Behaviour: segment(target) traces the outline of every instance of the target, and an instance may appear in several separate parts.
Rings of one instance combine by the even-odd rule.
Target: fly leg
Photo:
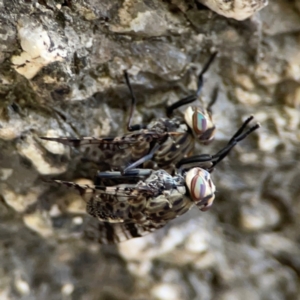
[[[187,104],[194,102],[197,99],[201,92],[203,87],[203,76],[208,69],[215,58],[218,52],[214,52],[204,66],[200,73],[198,77],[197,90],[195,94],[196,95],[191,95],[179,100],[173,104],[167,107],[166,112],[168,117],[170,117],[175,109]],[[212,101],[209,105],[210,108],[214,103],[216,101],[214,100],[212,104]]]
[[[123,170],[123,174],[127,174],[127,172],[141,165],[147,161],[151,160],[153,157],[155,153],[161,146],[161,144],[160,143],[156,143],[153,147],[149,153],[133,163],[128,166]]]
[[[130,169],[124,174],[123,174],[119,171],[106,171],[102,172],[98,171],[96,176],[97,178],[106,179],[123,179],[132,177],[133,178],[138,178],[146,176],[149,176],[153,170],[151,169]]]
[[[247,136],[260,127],[260,124],[257,124],[251,127],[245,132],[242,135],[242,132],[245,127],[253,118],[253,116],[251,116],[244,122],[242,126],[232,138],[226,146],[216,154],[212,156],[213,167],[209,170],[212,171],[215,166],[227,156],[232,148],[239,142],[247,137]]]
[[[218,87],[215,87],[213,90],[213,91],[212,95],[211,100],[208,104],[206,108],[207,111],[211,114],[212,114],[212,109],[211,109],[212,107],[215,103],[217,99],[219,90]]]
[[[250,134],[261,126],[258,123],[251,127],[245,132],[243,133],[247,125],[253,118],[253,116],[248,117],[242,125],[233,136],[229,141],[226,146],[214,155],[205,154],[193,156],[191,157],[182,159],[177,165],[180,170],[189,168],[194,167],[200,167],[205,169],[211,172],[215,166],[227,156],[232,148],[239,142],[244,139]]]
[[[127,125],[127,130],[130,131],[134,131],[147,128],[147,126],[143,124],[138,124],[132,125],[131,123],[135,108],[136,108],[136,98],[133,91],[132,86],[131,86],[128,74],[125,70],[124,72],[125,80],[130,92],[131,98],[131,104],[130,113]]]
[[[102,172],[98,171],[94,179],[94,183],[96,186],[100,185],[100,186],[104,185],[105,186],[114,186],[117,184],[135,184],[139,181],[144,179],[151,174],[152,170],[150,169],[132,169],[127,172],[128,173],[122,174],[121,172],[117,171],[108,171]]]
[[[214,60],[218,53],[217,51],[215,52],[214,52],[204,66],[198,77],[198,86],[196,96],[198,97],[200,94],[202,90],[203,84],[203,76],[207,71],[209,68],[211,64]]]

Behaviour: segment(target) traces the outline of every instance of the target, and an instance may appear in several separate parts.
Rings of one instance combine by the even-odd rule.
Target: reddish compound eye
[[[215,131],[215,125],[213,124],[211,114],[206,110],[202,109],[199,107],[188,107],[185,113],[185,120],[188,125],[192,130],[195,135],[200,141],[206,144],[210,142],[214,139]]]
[[[191,194],[193,199],[198,201],[204,198],[206,193],[207,188],[205,180],[202,176],[196,175],[195,175],[191,182]]]
[[[215,191],[216,189],[210,177],[210,173],[203,169],[199,168],[194,168],[187,172],[186,177],[186,183],[188,187],[190,195],[192,199],[199,208],[204,211],[210,208],[214,200],[215,196]]]

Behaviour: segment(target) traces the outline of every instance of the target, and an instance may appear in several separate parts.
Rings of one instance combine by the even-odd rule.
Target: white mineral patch
[[[271,153],[275,151],[275,149],[281,142],[279,138],[277,136],[268,134],[265,132],[261,132],[259,136],[259,140],[258,145],[259,143],[259,149],[263,150],[261,151],[269,152]]]
[[[86,212],[86,203],[83,201],[81,196],[74,191],[75,192],[71,191],[68,195],[65,195],[63,199],[58,198],[57,200],[58,202],[64,199],[66,204],[65,203],[65,208],[69,213],[78,214],[85,214]],[[91,183],[87,184],[90,185],[94,185]]]
[[[288,76],[292,78],[296,81],[299,81],[300,79],[300,57],[298,57],[298,59],[294,61],[295,62],[289,64],[286,71]]]
[[[278,71],[274,71],[274,65],[270,62],[266,61],[262,61],[256,66],[255,71],[255,75],[258,80],[259,80],[260,84],[268,86],[272,86],[281,82],[282,78]]]
[[[234,79],[236,83],[237,83],[242,86],[242,88],[249,91],[254,89],[255,87],[255,86],[250,76],[246,74],[237,74]]]
[[[247,207],[245,206],[241,209],[240,220],[241,227],[248,231],[256,231],[264,229],[267,229],[271,227],[277,226],[280,220],[280,214],[276,208],[272,205],[267,203],[262,203],[255,206],[255,209],[251,207]]]
[[[129,262],[127,265],[127,267],[131,274],[134,274],[135,276],[142,277],[147,277],[147,276],[151,270],[152,266],[152,264],[150,260],[145,260],[147,261],[135,262]]]
[[[133,32],[140,33],[144,35],[155,36],[159,36],[167,33],[168,25],[165,20],[158,15],[156,11],[138,12],[136,18],[132,19],[131,15],[121,9],[120,13],[122,26],[117,25],[113,25],[109,28],[115,32]]]
[[[24,76],[28,79],[32,78],[38,73],[40,69],[49,64],[56,61],[61,61],[67,54],[66,50],[62,50],[62,46],[60,43],[59,48],[55,45],[51,45],[51,41],[49,36],[47,32],[40,26],[33,25],[33,23],[30,19],[24,18],[19,22],[18,27],[18,34],[23,52],[18,56],[13,56],[11,60],[15,67],[16,71]]]
[[[0,171],[0,180],[4,181],[8,179],[12,174],[13,173],[13,169],[7,168],[1,168]]]
[[[151,290],[151,294],[154,299],[163,300],[178,300],[182,299],[180,291],[178,285],[165,283],[162,283],[157,285]]]
[[[258,94],[246,91],[243,89],[239,87],[238,86],[235,90],[235,93],[237,98],[241,103],[251,105],[255,105],[261,102],[262,100],[260,96]]]
[[[161,242],[157,243],[157,238],[156,240],[155,234],[149,234],[142,238],[133,239],[119,244],[118,245],[120,253],[127,261],[131,261],[140,262],[158,257],[166,256],[167,257],[169,253],[172,253],[175,249],[181,245],[193,234],[198,230],[199,223],[194,220],[191,220],[180,225],[172,227],[164,236]],[[199,246],[199,247],[190,245],[188,246],[194,250],[187,251],[191,249],[186,249],[187,254],[181,259],[177,259],[177,263],[185,263],[182,261],[190,261],[191,256],[195,257],[195,251],[198,256],[199,251],[205,251],[206,246],[208,248],[207,243]],[[194,239],[197,239],[198,235],[195,235]],[[192,237],[190,242],[194,242]],[[201,245],[202,240],[198,241]]]
[[[83,218],[81,217],[77,217],[79,216],[75,217],[72,219],[73,224],[78,225],[84,224],[83,223]]]
[[[88,185],[92,186],[93,184],[94,183],[90,180],[85,178],[81,178],[74,180],[75,183],[81,185]]]
[[[300,107],[300,87],[297,87],[292,93],[288,93],[285,98],[285,102],[290,106],[295,107]],[[298,110],[297,113],[299,116]]]
[[[297,132],[297,131],[300,126],[300,116],[299,111],[296,107],[296,109],[287,107],[284,107],[284,111],[287,115],[288,117],[287,130],[294,133]],[[297,97],[299,97],[298,101],[296,102],[300,104],[300,88],[298,88],[297,91],[297,93],[299,93]]]
[[[43,152],[37,144],[32,137],[27,137],[27,140],[19,143],[18,145],[18,149],[19,153],[29,159],[35,167],[37,171],[41,174],[58,174],[62,173],[66,171],[66,165],[62,165],[55,167],[51,166],[44,158]]]
[[[220,300],[241,300],[239,299],[248,300],[259,300],[261,299],[256,291],[250,287],[241,287],[236,289],[228,291],[224,291],[218,298]]]
[[[155,252],[157,252],[153,249],[153,245],[151,248],[150,245],[154,242],[153,237],[153,235],[149,235],[142,238],[133,239],[125,242],[123,243],[118,244],[118,247],[121,255],[127,260],[134,260],[141,261],[143,257],[145,259],[150,259],[155,256]]]
[[[16,278],[14,284],[16,289],[20,294],[26,296],[24,295],[29,295],[30,293],[30,288],[28,283],[24,280],[20,278]]]
[[[120,22],[120,26],[115,24],[110,26],[110,30],[116,32],[133,32],[137,34],[145,35],[150,36],[159,36],[164,35],[170,30],[175,30],[179,34],[186,29],[180,25],[180,21],[177,16],[170,13],[165,12],[164,14],[160,14],[157,10],[149,10],[149,6],[144,5],[141,1],[137,1],[125,0],[122,7],[119,10],[118,14]]]
[[[20,194],[16,193],[9,188],[6,184],[0,184],[0,189],[5,202],[16,211],[21,213],[24,212],[27,207],[32,204],[35,203],[39,193],[39,191],[37,190],[28,191],[26,194]]]
[[[233,18],[237,20],[243,20],[248,18],[268,4],[268,0],[197,0],[201,3],[208,7],[212,10],[219,14],[229,18]]]
[[[68,296],[72,294],[74,290],[74,285],[70,283],[67,283],[63,285],[61,290],[63,295],[64,295]]]
[[[209,246],[208,245],[208,238],[205,233],[206,232],[195,232],[189,236],[185,244],[186,249],[191,252],[196,253],[203,253],[207,251]]]
[[[108,89],[108,88],[112,88],[112,90],[115,86],[113,85],[112,80],[108,77],[100,77],[95,80],[89,76],[84,76],[81,81],[81,85],[85,87],[84,89],[80,88],[77,83],[74,83],[71,88],[71,92],[69,96],[69,98],[75,101],[77,100],[81,100],[90,97],[97,92],[102,92]]]
[[[29,129],[28,124],[24,123],[24,119],[23,121],[19,115],[14,114],[14,117],[9,119],[8,122],[4,122],[4,120],[0,120],[0,139],[2,139],[8,141],[15,139],[19,137],[20,137],[21,133]]]
[[[13,125],[9,124],[8,123],[5,127],[1,128],[0,129],[0,138],[7,141],[12,140],[17,137],[19,136],[20,131],[18,131],[19,126],[16,124],[15,123],[15,128]],[[19,122],[15,122],[19,124],[21,123]]]
[[[0,294],[0,299],[3,300],[11,300],[11,292],[9,287],[8,287],[4,289],[2,288],[1,287]],[[1,3],[0,6],[1,8]]]
[[[267,233],[259,235],[257,240],[260,247],[271,253],[276,254],[283,252],[297,253],[297,254],[299,258],[299,247],[297,243],[280,234],[276,233]]]
[[[195,259],[193,263],[195,268],[201,270],[203,270],[211,268],[217,265],[217,262],[216,251],[212,251],[214,252],[207,252],[201,255],[197,258]]]
[[[66,154],[64,153],[69,152],[70,147],[66,146],[63,145],[63,144],[51,141],[41,140],[41,142],[48,151],[54,154],[61,155]],[[55,137],[64,136],[63,132],[59,130],[60,131],[50,129],[46,132],[45,137]]]
[[[136,32],[147,32],[149,36],[150,35],[161,35],[165,33],[166,31],[167,25],[165,21],[156,14],[158,13],[154,12],[147,11],[143,13],[138,13],[138,16],[132,21],[130,25],[131,29],[132,30]]]
[[[256,153],[241,153],[239,157],[241,161],[242,162],[246,164],[256,163],[259,159],[259,155]]]
[[[26,226],[41,235],[42,237],[47,238],[52,236],[53,234],[53,230],[50,218],[48,214],[42,212],[36,211],[36,212],[32,214],[28,214],[23,217],[23,220]]]
[[[55,204],[53,206],[52,204],[51,210],[50,208],[49,215],[52,217],[57,217],[61,215],[61,211],[58,206],[59,205]]]

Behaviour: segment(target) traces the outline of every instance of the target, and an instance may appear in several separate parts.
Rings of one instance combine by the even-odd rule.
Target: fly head
[[[191,168],[186,174],[186,184],[188,188],[190,196],[200,210],[205,211],[209,209],[212,206],[215,196],[216,187],[212,181],[209,172],[203,169],[199,168]]]
[[[213,122],[211,113],[205,109],[198,107],[194,106],[194,107],[191,106],[186,109],[184,116],[186,122],[191,129],[194,134],[199,140],[201,143],[206,144],[210,143],[214,139],[215,133],[216,128]]]

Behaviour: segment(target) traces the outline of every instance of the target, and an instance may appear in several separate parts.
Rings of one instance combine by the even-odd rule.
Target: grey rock
[[[273,1],[252,18],[242,22],[222,17],[206,10],[198,9],[195,1],[174,0],[166,1],[153,0],[23,1],[0,1],[0,299],[7,299],[268,299],[299,299],[299,216],[300,212],[299,161],[300,126],[299,99],[300,80],[299,31],[300,10],[296,1]],[[81,162],[79,153],[69,148],[40,140],[39,136],[85,136],[118,135],[125,132],[130,96],[123,77],[123,70],[128,70],[138,102],[134,122],[148,122],[153,118],[165,116],[164,107],[194,91],[198,72],[214,50],[219,50],[218,58],[206,75],[202,97],[205,104],[209,102],[213,88],[219,86],[219,98],[212,111],[217,128],[216,140],[209,146],[196,146],[195,153],[214,153],[224,146],[243,120],[252,113],[262,127],[254,134],[239,144],[211,175],[218,190],[213,207],[205,213],[194,209],[151,235],[114,246],[102,246],[82,240],[82,229],[90,217],[85,214],[85,205],[79,196],[45,183],[42,179],[91,180],[93,173],[88,164]]]

